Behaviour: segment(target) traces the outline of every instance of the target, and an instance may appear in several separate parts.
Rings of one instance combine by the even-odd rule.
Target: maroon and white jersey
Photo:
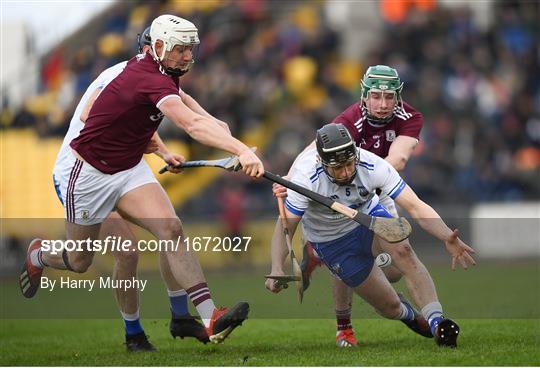
[[[124,70],[105,87],[93,104],[86,122],[78,137],[73,140],[70,145],[82,158],[95,168],[106,174],[112,174],[132,168],[139,163],[152,136],[157,129],[163,118],[163,114],[158,108],[167,98],[180,98],[179,89],[179,78],[170,76],[161,71],[159,64],[149,54],[137,56],[129,60]]]
[[[357,102],[350,106],[333,120],[333,123],[341,123],[347,128],[358,147],[371,152],[382,158],[387,156],[391,145],[397,136],[402,135],[413,137],[418,140],[424,121],[423,115],[405,102],[403,110],[398,104],[394,109],[394,116],[392,120],[385,124],[376,125],[369,122],[367,118],[367,109]]]

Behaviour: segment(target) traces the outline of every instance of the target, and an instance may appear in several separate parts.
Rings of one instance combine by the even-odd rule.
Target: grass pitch
[[[460,320],[462,331],[458,349],[438,348],[432,340],[415,335],[399,322],[371,319],[354,321],[360,342],[357,348],[339,349],[334,344],[335,325],[333,320],[249,320],[237,330],[222,345],[203,345],[192,339],[173,340],[167,332],[167,320],[147,320],[144,328],[160,351],[156,353],[128,353],[124,351],[121,321],[110,320],[66,320],[4,321],[1,333],[2,349],[0,360],[1,365],[32,365],[151,366],[192,366],[196,365],[213,366],[364,366],[368,365],[385,366],[429,365],[490,366],[496,365],[527,366],[540,364],[540,357],[538,353],[540,324],[538,320]]]
[[[168,332],[167,298],[161,281],[155,275],[149,278],[150,287],[141,294],[142,321],[146,332],[159,351],[155,353],[127,353],[124,346],[123,325],[109,290],[76,293],[72,290],[52,293],[41,290],[34,300],[24,300],[14,280],[1,282],[0,365],[31,366],[39,365],[152,366],[406,366],[536,366],[540,365],[540,268],[537,260],[512,263],[483,263],[474,270],[452,272],[447,265],[429,266],[446,312],[460,324],[461,330],[457,349],[438,348],[433,341],[414,334],[401,323],[378,318],[364,302],[356,298],[353,307],[354,325],[359,341],[358,348],[339,349],[335,345],[335,329],[328,275],[318,270],[302,305],[297,304],[293,286],[278,296],[272,295],[263,289],[264,270],[247,270],[242,274],[207,274],[214,298],[227,306],[243,298],[251,303],[250,318],[221,345],[203,345],[193,339],[173,340]],[[400,290],[404,289],[402,282],[395,286]]]

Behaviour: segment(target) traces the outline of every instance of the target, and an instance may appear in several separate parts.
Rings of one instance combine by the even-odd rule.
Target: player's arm
[[[264,172],[264,166],[258,157],[242,142],[228,134],[222,129],[215,129],[215,122],[208,118],[193,111],[184,104],[180,98],[173,97],[165,100],[158,106],[162,113],[166,116],[178,127],[184,130],[194,139],[203,144],[227,151],[238,156],[243,170],[247,175],[260,177]]]
[[[395,199],[396,203],[407,211],[418,223],[423,229],[444,242],[446,247],[452,258],[452,269],[455,269],[456,260],[460,263],[462,267],[466,269],[469,264],[475,265],[475,262],[471,255],[476,252],[461,240],[457,229],[453,231],[449,228],[434,209],[420,199],[407,184]]]
[[[289,252],[287,247],[281,219],[278,218],[275,227],[271,243],[271,257],[272,265],[270,274],[275,276],[284,275],[283,267]],[[291,241],[299,223],[301,219],[301,216],[295,215],[285,208],[285,210],[287,225],[291,239]],[[272,292],[278,292],[281,290],[272,279],[267,279],[265,285],[268,290]]]
[[[411,156],[414,150],[418,143],[417,139],[412,137],[403,135],[398,135],[390,146],[389,152],[385,160],[391,164],[396,170],[400,171],[404,169],[406,164]]]
[[[86,123],[86,121],[89,115],[89,113],[95,101],[99,95],[102,89],[103,88],[96,88],[89,97],[81,113],[80,117],[79,117],[81,122]]]
[[[159,135],[157,130],[152,137],[150,142],[145,153],[153,153],[162,159],[168,164],[170,165],[169,171],[173,173],[178,173],[183,170],[174,168],[176,166],[184,162],[185,162],[185,158],[181,155],[170,151],[163,141]]]
[[[231,133],[228,124],[214,117],[209,113],[193,98],[188,94],[183,91],[181,93],[181,98],[185,105],[193,111],[214,121],[218,125],[222,128],[230,135]]]

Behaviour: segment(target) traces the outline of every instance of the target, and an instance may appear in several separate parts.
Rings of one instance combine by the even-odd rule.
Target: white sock
[[[205,327],[209,327],[212,315],[215,309],[215,305],[212,299],[207,299],[196,306],[197,311],[200,316]]]
[[[140,315],[139,308],[135,313],[131,314],[126,313],[122,311],[120,311],[122,316],[124,320],[129,321],[135,321],[139,319],[140,319]]]
[[[45,266],[42,261],[41,256],[41,249],[34,249],[30,254],[30,260],[32,265],[36,267],[41,268],[43,269]]]
[[[426,320],[431,326],[431,321],[435,318],[440,317],[443,315],[443,311],[442,306],[437,300],[436,302],[432,302],[428,304],[421,309],[422,314]]]
[[[402,301],[401,304],[401,309],[400,314],[394,319],[398,319],[404,321],[412,321],[414,318],[414,311],[408,307]]]

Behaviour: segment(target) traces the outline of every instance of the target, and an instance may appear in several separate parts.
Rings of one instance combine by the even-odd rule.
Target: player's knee
[[[82,257],[78,257],[70,261],[70,265],[72,270],[77,273],[85,273],[91,265],[92,263],[92,258]]]
[[[406,241],[405,243],[401,243],[395,246],[395,253],[400,259],[405,260],[410,260],[414,259],[415,255],[415,254],[411,246]]]
[[[181,220],[177,216],[176,218],[164,220],[161,227],[159,233],[160,231],[159,237],[162,239],[176,239],[183,236],[183,229]]]

